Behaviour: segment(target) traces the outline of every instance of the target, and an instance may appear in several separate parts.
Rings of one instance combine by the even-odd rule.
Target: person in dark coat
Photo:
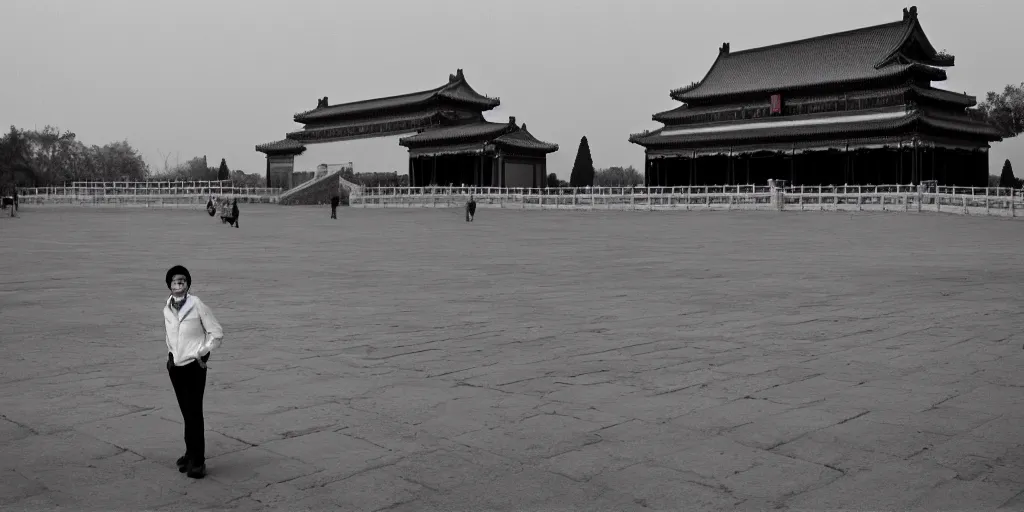
[[[239,210],[237,204],[237,199],[234,199],[232,206],[232,211],[233,223],[236,228],[240,227],[238,224],[239,218]]]
[[[331,199],[331,219],[337,219],[336,212],[338,206],[340,202],[340,199],[338,195],[334,195]]]
[[[471,194],[469,201],[466,204],[466,222],[472,222],[475,215],[476,207],[476,203],[473,195]]]
[[[215,215],[216,213],[216,208],[213,201],[211,196],[206,206],[206,207],[208,213],[211,217]]]

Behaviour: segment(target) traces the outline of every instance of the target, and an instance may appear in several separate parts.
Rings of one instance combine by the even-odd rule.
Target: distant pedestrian
[[[210,309],[197,297],[188,293],[192,283],[190,273],[185,267],[177,265],[167,271],[165,281],[171,293],[163,308],[168,356],[166,365],[184,423],[185,454],[176,461],[179,471],[192,478],[201,478],[206,475],[203,399],[207,374],[207,363],[213,350],[220,346],[223,336],[222,328]]]
[[[238,224],[239,218],[239,211],[237,203],[237,199],[234,199],[232,206],[232,213],[233,223],[236,228],[240,227]]]
[[[476,209],[476,203],[473,195],[471,194],[469,201],[466,204],[466,222],[472,222],[474,218]]]
[[[13,205],[15,210],[17,212],[19,203],[17,186],[15,186],[13,190]]]
[[[213,198],[211,197],[208,202],[206,206],[207,211],[210,216],[214,216],[216,212],[216,208],[214,204]]]
[[[337,219],[336,213],[338,206],[340,202],[340,199],[338,195],[334,195],[331,199],[331,219]]]

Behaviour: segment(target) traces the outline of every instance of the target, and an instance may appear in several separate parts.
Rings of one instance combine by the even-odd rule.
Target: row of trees
[[[115,142],[100,146],[88,146],[77,140],[76,135],[68,130],[63,132],[49,125],[42,130],[20,130],[12,126],[9,132],[0,139],[0,183],[6,185],[29,186],[49,186],[75,180],[144,180],[149,173],[149,167],[139,153],[126,141]]]
[[[408,174],[400,174],[396,172],[381,172],[355,173],[351,169],[347,169],[342,172],[341,177],[349,182],[366,187],[409,187],[409,178]]]
[[[266,186],[265,176],[258,174],[248,174],[238,170],[230,170],[225,159],[222,159],[218,167],[212,167],[208,165],[207,156],[195,157],[183,163],[170,165],[168,156],[165,156],[164,167],[162,171],[152,174],[148,179],[166,181],[199,181],[230,180],[235,186],[261,188]]]
[[[163,171],[153,172],[138,151],[126,141],[113,142],[102,146],[88,146],[77,139],[76,133],[49,126],[39,130],[20,130],[12,125],[9,132],[0,138],[0,186],[40,187],[55,186],[74,181],[128,181],[159,180],[182,181],[232,180],[237,186],[254,187],[265,187],[265,179],[262,175],[230,170],[225,160],[221,160],[219,167],[208,167],[206,156],[196,158],[171,166],[166,156]]]

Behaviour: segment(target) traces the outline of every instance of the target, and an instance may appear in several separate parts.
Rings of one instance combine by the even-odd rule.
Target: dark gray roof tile
[[[928,42],[915,16],[906,20],[769,46],[734,52],[723,46],[716,61],[703,79],[689,86],[672,91],[673,98],[683,102],[741,94],[778,92],[825,84],[837,84],[862,82],[914,72],[921,72],[938,80],[946,79],[944,71],[926,64],[941,65],[952,61],[937,55]],[[928,57],[924,62],[901,57],[900,49],[907,44],[917,44]]]
[[[485,110],[493,108],[500,104],[500,99],[487,97],[476,92],[467,82],[460,68],[456,74],[450,76],[449,82],[442,86],[429,90],[400,95],[372,99],[321,107],[294,115],[295,122],[305,123],[370,115],[390,110],[413,108],[431,103],[438,99],[446,99],[466,104]]]
[[[495,143],[506,147],[515,149],[548,153],[554,152],[558,150],[558,145],[538,140],[526,130],[525,125],[520,130],[510,133],[504,135],[495,139]]]
[[[257,145],[255,147],[256,151],[267,153],[284,153],[295,152],[302,153],[306,148],[302,143],[289,139],[284,139],[278,141]]]

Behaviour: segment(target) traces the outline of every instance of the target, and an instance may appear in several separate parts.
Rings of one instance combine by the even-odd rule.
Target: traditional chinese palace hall
[[[919,22],[916,7],[911,7],[899,21],[775,45],[732,52],[728,42],[721,47],[717,58],[702,80],[669,93],[682,106],[652,115],[664,127],[631,136],[630,141],[646,148],[645,178],[649,186],[764,184],[770,179],[788,180],[792,185],[907,184],[936,179],[940,185],[987,186],[989,142],[1001,140],[998,130],[971,114],[976,97],[933,87],[933,83],[946,80],[946,68],[953,66],[954,56],[935,50]]]
[[[468,84],[461,68],[444,85],[428,90],[395,96],[331,105],[326,97],[317,101],[317,108],[294,115],[294,121],[305,127],[287,134],[285,139],[256,146],[256,150],[267,154],[267,182],[270,187],[290,188],[295,156],[301,154],[309,143],[324,143],[374,137],[405,135],[398,143],[409,150],[408,172],[411,186],[446,185],[513,187],[546,187],[546,155],[558,150],[558,145],[538,140],[512,117],[506,122],[487,122],[482,114],[500,105],[500,99],[481,95]]]

